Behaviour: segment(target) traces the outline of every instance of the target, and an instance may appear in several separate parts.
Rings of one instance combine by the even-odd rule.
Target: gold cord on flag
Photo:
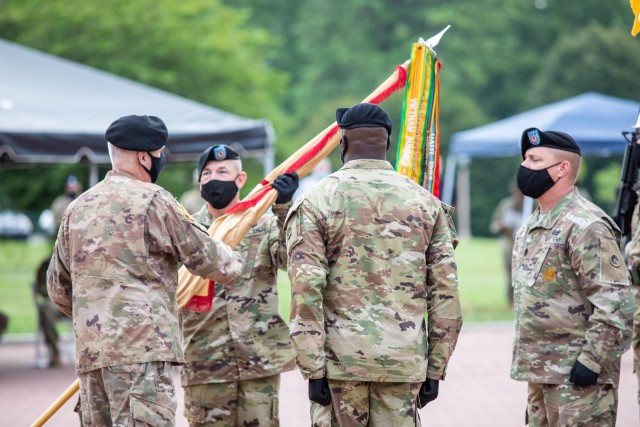
[[[396,157],[396,170],[426,188],[439,198],[439,165],[440,161],[439,132],[439,71],[441,64],[434,51],[423,42],[413,43],[412,52],[405,91],[400,129]]]

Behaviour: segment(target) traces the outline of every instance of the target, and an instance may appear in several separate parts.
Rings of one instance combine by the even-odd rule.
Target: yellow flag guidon
[[[634,14],[634,22],[633,27],[631,31],[632,36],[636,36],[640,31],[640,0],[630,0],[630,5],[632,10]]]

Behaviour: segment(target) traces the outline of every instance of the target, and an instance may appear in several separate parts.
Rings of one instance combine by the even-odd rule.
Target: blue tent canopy
[[[588,92],[578,96],[539,107],[487,125],[453,134],[447,158],[443,183],[442,199],[445,203],[453,204],[454,187],[456,187],[456,170],[460,168],[461,178],[457,199],[459,230],[461,236],[471,235],[469,198],[470,186],[467,164],[472,158],[513,157],[521,157],[520,140],[523,131],[530,127],[537,127],[543,130],[554,130],[566,132],[575,138],[580,145],[583,155],[609,156],[623,153],[627,143],[620,132],[632,130],[638,118],[638,102],[594,93]]]
[[[638,116],[638,102],[617,98],[596,93],[589,92],[571,98],[539,107],[487,125],[453,134],[448,156],[487,157],[504,157],[520,155],[519,141],[523,130],[529,127],[537,127],[543,130],[559,130],[572,135],[579,143],[584,154],[605,156],[623,152],[626,143],[620,132],[624,130],[631,130]]]

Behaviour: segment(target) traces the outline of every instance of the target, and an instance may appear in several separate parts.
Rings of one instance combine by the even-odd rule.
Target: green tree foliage
[[[0,0],[0,37],[107,71],[232,112],[251,117],[277,117],[278,102],[287,84],[287,73],[277,70],[269,63],[279,39],[263,29],[249,26],[250,11],[225,6],[216,0],[189,0],[178,2],[163,0],[88,2],[77,0],[55,0],[44,2],[32,0]],[[27,210],[34,214],[48,207],[55,196],[61,193],[66,176],[71,169],[82,179],[86,177],[86,169],[78,165],[67,165],[60,167],[41,167],[18,170],[3,168],[0,172],[0,193],[14,209]],[[191,186],[191,173],[196,164],[183,166],[169,165],[158,182],[178,196]],[[252,178],[258,182],[262,177],[262,170],[253,166]]]
[[[597,23],[592,23],[574,34],[563,34],[549,52],[545,66],[537,75],[532,84],[529,96],[531,106],[559,100],[589,91],[598,92],[615,96],[637,98],[640,93],[640,82],[637,72],[640,67],[640,58],[638,54],[638,41],[629,36],[629,29],[621,26],[605,27]],[[626,64],[619,67],[615,64]]]
[[[252,117],[264,117],[275,105],[286,84],[286,75],[270,67],[268,54],[277,41],[263,29],[248,26],[249,12],[225,6],[217,0],[188,0],[177,2],[170,0],[112,0],[104,2],[90,2],[79,0],[55,0],[44,2],[33,0],[1,0],[0,37],[8,39],[169,91],[223,109]]]
[[[0,0],[0,36],[194,99],[239,114],[272,120],[277,136],[277,157],[282,160],[335,120],[334,108],[359,102],[410,56],[411,44],[420,37],[428,38],[449,24],[453,25],[436,49],[443,63],[441,79],[441,139],[445,156],[452,133],[485,124],[555,100],[589,91],[630,98],[638,97],[636,41],[629,34],[633,17],[627,0],[433,0],[425,3],[414,0],[284,0],[277,2],[265,0],[156,0],[87,2],[78,0]],[[515,174],[519,158],[478,160],[471,163],[473,232],[485,235],[491,211],[498,200],[507,194],[506,184]],[[584,185],[597,202],[608,203],[609,198],[596,187],[612,180],[594,179],[599,169],[616,160],[589,159],[589,172],[584,178]],[[191,186],[191,165],[169,170],[159,181],[177,195]],[[30,208],[47,197],[34,190],[11,198],[17,208]],[[395,95],[384,103],[397,125],[400,117],[401,94]],[[0,194],[8,194],[4,183],[10,171],[0,171]],[[257,166],[251,175],[258,179],[262,173]],[[334,153],[334,166],[340,164]]]

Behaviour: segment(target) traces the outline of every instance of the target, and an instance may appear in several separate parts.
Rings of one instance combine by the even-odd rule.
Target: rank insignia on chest
[[[544,281],[549,282],[554,281],[556,278],[556,272],[555,268],[550,267],[546,269],[543,276],[544,280]]]

